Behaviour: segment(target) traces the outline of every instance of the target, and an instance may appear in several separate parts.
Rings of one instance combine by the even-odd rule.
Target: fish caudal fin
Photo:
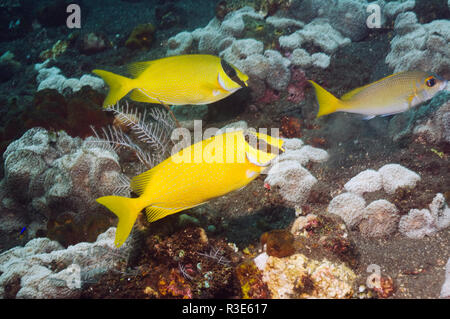
[[[327,91],[322,87],[318,84],[313,81],[309,80],[310,83],[314,86],[318,103],[319,103],[319,111],[317,115],[317,117],[318,117],[332,113],[337,111],[343,103],[343,102]]]
[[[97,199],[96,201],[106,207],[119,217],[119,219],[115,239],[115,246],[120,247],[125,241],[128,237],[136,220],[139,213],[143,208],[143,207],[139,198],[129,198],[118,196],[105,196]]]
[[[123,97],[134,88],[134,84],[132,79],[103,70],[96,69],[91,72],[101,77],[106,83],[109,87],[109,91],[107,96],[104,101],[103,107],[107,107],[115,104]]]

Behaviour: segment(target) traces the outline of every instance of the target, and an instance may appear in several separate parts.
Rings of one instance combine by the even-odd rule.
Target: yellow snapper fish
[[[140,211],[145,208],[147,220],[151,223],[164,217],[202,204],[212,199],[242,188],[256,178],[277,155],[279,150],[284,151],[282,148],[283,140],[260,133],[240,130],[217,135],[194,144],[181,150],[153,168],[133,178],[130,185],[132,189],[140,197],[136,198],[130,198],[118,196],[106,196],[98,198],[97,202],[105,206],[119,217],[116,233],[115,244],[119,248],[128,237]],[[248,137],[255,139],[255,143],[249,143]]]
[[[133,101],[153,103],[163,103],[168,105],[207,104],[218,101],[230,95],[243,87],[247,86],[248,76],[235,67],[219,57],[211,55],[192,54],[168,57],[146,62],[131,63],[127,69],[134,78],[129,78],[106,71],[95,69],[93,73],[101,77],[108,85],[110,90],[102,106],[106,107],[114,104],[132,90],[130,97]]]
[[[369,119],[378,115],[385,116],[403,112],[424,102],[430,99],[440,91],[445,89],[448,81],[441,78],[428,72],[418,71],[407,71],[394,74],[362,87],[357,88],[345,94],[339,99],[334,96],[319,85],[313,81],[308,81],[314,86],[319,106],[319,110],[317,117],[336,112],[346,112],[362,114],[366,116],[365,119]]]

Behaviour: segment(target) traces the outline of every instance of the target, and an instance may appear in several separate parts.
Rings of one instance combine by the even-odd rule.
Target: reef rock
[[[391,49],[386,58],[385,62],[397,72],[416,69],[433,72],[444,77],[449,77],[450,67],[450,50],[448,50],[448,44],[450,41],[450,21],[446,20],[436,20],[426,24],[420,24],[414,12],[406,12],[398,15],[395,21],[394,30],[396,34],[391,43]]]
[[[385,200],[381,199],[382,200],[377,200],[371,203],[365,208],[363,216],[361,221],[358,226],[361,233],[362,234],[367,237],[381,237],[389,235],[393,233],[397,230],[398,223],[400,218],[398,211],[395,205]]]
[[[353,271],[343,264],[332,263],[326,259],[319,261],[308,258],[301,254],[295,254],[288,257],[280,258],[272,256],[262,253],[254,259],[255,263],[262,272],[262,280],[267,284],[273,299],[304,298],[350,298],[353,294],[353,286],[356,276]]]
[[[365,211],[366,204],[364,199],[359,195],[351,193],[343,193],[333,198],[329,204],[327,211],[330,213],[335,214],[339,216],[343,219],[347,226],[351,228],[357,226],[362,219]]]
[[[395,193],[396,189],[404,187],[409,188],[414,188],[417,182],[421,179],[418,174],[398,164],[386,164],[378,170],[381,176],[383,187],[385,191],[389,194]]]
[[[58,242],[45,238],[37,238],[30,241],[23,247],[15,247],[5,252],[0,255],[0,298],[39,298],[80,298],[82,284],[98,280],[101,275],[112,270],[120,270],[123,262],[127,260],[130,247],[126,244],[119,249],[114,247],[115,228],[110,228],[104,233],[100,234],[94,243],[81,243],[64,249]],[[17,292],[12,294],[12,290]]]
[[[121,170],[118,160],[118,156],[114,152],[91,146],[88,141],[82,142],[81,138],[72,138],[63,131],[55,133],[39,128],[34,128],[29,130],[19,139],[11,143],[3,155],[5,171],[5,177],[4,186],[12,204],[17,210],[24,209],[28,212],[30,221],[45,219],[41,227],[47,231],[47,237],[61,241],[62,245],[67,245],[82,241],[93,241],[99,233],[105,231],[111,224],[113,216],[100,207],[94,200],[98,197],[113,193],[116,186],[120,184]]]

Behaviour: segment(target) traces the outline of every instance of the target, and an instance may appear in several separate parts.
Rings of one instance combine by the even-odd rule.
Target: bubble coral
[[[130,35],[125,44],[126,47],[133,50],[142,49],[149,49],[152,44],[154,36],[155,28],[150,22],[146,24],[141,24],[134,28]]]

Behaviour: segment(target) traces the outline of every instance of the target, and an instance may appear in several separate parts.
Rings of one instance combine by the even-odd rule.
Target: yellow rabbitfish
[[[167,216],[204,203],[212,199],[242,188],[256,178],[282,148],[283,140],[260,133],[241,131],[229,132],[214,136],[183,149],[153,168],[133,178],[131,182],[131,189],[140,196],[136,198],[129,198],[117,196],[107,196],[98,198],[97,202],[105,206],[118,216],[119,220],[116,233],[115,244],[118,247],[122,245],[128,237],[140,211],[145,208],[147,220],[153,222]],[[246,141],[249,136],[251,141]],[[256,143],[251,143],[252,139]]]
[[[129,65],[128,69],[133,78],[129,78],[106,71],[98,69],[91,71],[101,77],[108,85],[110,90],[102,106],[106,107],[114,104],[132,90],[130,97],[133,101],[153,103],[163,103],[168,105],[203,104],[213,103],[226,97],[243,87],[247,85],[248,76],[243,73],[238,69],[217,56],[209,55],[193,54],[168,57],[146,62],[139,62]]]
[[[317,117],[336,112],[345,112],[356,113],[365,115],[367,119],[380,115],[389,115],[403,112],[430,99],[447,86],[447,81],[430,73],[421,71],[408,71],[394,74],[362,87],[353,90],[345,94],[339,99],[334,96],[319,85],[312,81],[308,81],[314,86],[319,106],[319,110]]]

